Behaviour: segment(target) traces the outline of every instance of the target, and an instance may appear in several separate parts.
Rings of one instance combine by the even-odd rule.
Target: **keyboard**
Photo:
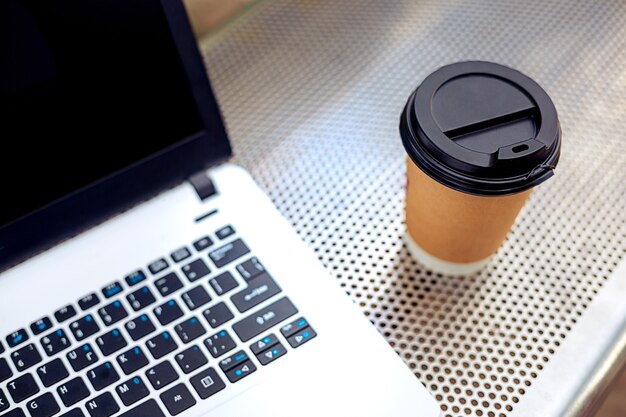
[[[227,225],[184,246],[109,284],[9,334],[0,345],[0,417],[49,417],[59,415],[63,417],[153,417],[174,416],[223,391],[316,337],[316,332],[306,319],[298,314],[298,310],[232,226]]]

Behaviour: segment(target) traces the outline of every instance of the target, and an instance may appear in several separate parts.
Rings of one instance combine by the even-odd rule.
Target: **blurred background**
[[[200,39],[206,38],[217,32],[238,16],[242,14],[256,3],[262,0],[183,0],[187,9],[197,38]],[[606,398],[601,408],[598,412],[595,417],[622,417],[626,416],[626,370],[623,370],[620,377],[615,381],[612,389]]]

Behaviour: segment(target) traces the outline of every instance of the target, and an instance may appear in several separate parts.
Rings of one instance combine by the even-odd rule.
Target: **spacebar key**
[[[263,332],[298,312],[297,309],[287,297],[283,297],[270,305],[258,311],[233,325],[233,329],[242,341],[245,342],[257,336]]]
[[[120,417],[165,417],[165,415],[157,404],[155,400],[148,400],[148,401],[130,410],[119,416]]]

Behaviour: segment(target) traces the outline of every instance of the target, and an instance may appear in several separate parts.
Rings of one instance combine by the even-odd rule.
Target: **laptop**
[[[228,162],[231,147],[185,12],[180,0],[101,1],[57,0],[46,1],[4,0],[0,4],[0,105],[2,206],[0,220],[0,417],[62,417],[265,416],[439,416],[440,408],[419,381],[335,283],[245,170]]]

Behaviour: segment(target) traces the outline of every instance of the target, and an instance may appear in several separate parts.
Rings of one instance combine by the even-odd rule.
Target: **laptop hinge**
[[[209,176],[207,175],[205,171],[202,171],[189,177],[189,180],[195,189],[200,199],[204,200],[218,193],[213,182]]]

